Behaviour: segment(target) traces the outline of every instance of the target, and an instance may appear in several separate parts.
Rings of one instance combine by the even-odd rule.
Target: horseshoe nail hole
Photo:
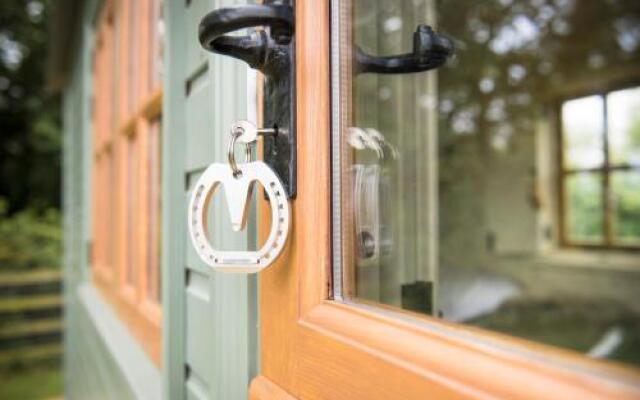
[[[280,217],[282,218],[279,218],[279,222],[282,223],[284,223],[284,218]]]
[[[279,209],[283,209],[284,207],[284,205],[283,204],[279,204],[278,207]]]
[[[276,186],[275,182],[271,182],[270,185],[271,188],[274,188]]]
[[[215,263],[218,263],[219,261],[218,257],[217,259],[216,257],[214,260]]]

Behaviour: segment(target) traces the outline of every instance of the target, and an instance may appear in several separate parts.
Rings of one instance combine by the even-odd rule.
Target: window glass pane
[[[640,88],[615,91],[607,96],[608,134],[610,157],[612,165],[624,164],[636,166],[640,166]]]
[[[103,202],[103,206],[100,210],[101,218],[106,219],[106,226],[103,234],[103,238],[106,242],[107,252],[106,262],[108,267],[114,270],[117,262],[117,237],[116,224],[117,218],[116,207],[117,201],[116,172],[114,156],[111,150],[104,154],[106,163],[107,173],[105,185],[101,194],[104,197]]]
[[[126,235],[127,239],[126,244],[126,281],[128,284],[135,285],[137,281],[136,267],[138,264],[136,258],[136,253],[137,233],[136,229],[137,195],[137,173],[139,169],[137,163],[137,142],[134,135],[126,139],[126,210]]]
[[[148,173],[148,202],[148,236],[146,240],[147,248],[147,292],[150,298],[160,301],[160,251],[161,229],[161,118],[151,121],[149,128],[148,147],[147,151]]]
[[[165,26],[163,11],[163,0],[152,0],[150,14],[151,20],[149,25],[150,31],[150,36],[152,39],[152,45],[148,47],[151,53],[150,58],[150,71],[149,75],[150,81],[150,87],[153,89],[157,88],[162,82],[163,67]]]
[[[348,129],[348,156],[351,160],[347,182],[349,207],[356,211],[353,216],[354,227],[355,265],[351,279],[360,298],[382,302],[417,311],[430,312],[431,275],[435,262],[434,241],[429,239],[430,220],[434,219],[434,204],[428,195],[436,183],[427,179],[435,166],[427,163],[428,156],[435,156],[435,147],[431,146],[431,154],[423,152],[434,138],[429,136],[429,121],[435,121],[434,78],[424,74],[398,75],[361,74],[353,79],[354,122]],[[354,3],[354,40],[361,51],[373,55],[401,53],[412,47],[413,33],[418,23],[423,22],[433,10],[428,1],[400,2],[381,2],[361,1]]]
[[[103,201],[104,194],[106,189],[103,184],[103,168],[104,170],[103,160],[96,157],[93,174],[93,192],[94,197],[93,204],[93,214],[94,218],[93,225],[93,234],[95,243],[92,249],[92,261],[95,267],[102,267],[105,261],[103,248],[105,243],[103,224],[103,215],[100,211],[104,208]]]
[[[128,108],[127,111],[131,113],[134,112],[137,106],[138,92],[138,71],[140,67],[139,62],[139,38],[138,34],[139,30],[139,6],[140,2],[136,1],[126,2],[128,17],[127,36],[123,38],[124,44],[128,50],[127,57],[127,78],[126,99]]]
[[[601,167],[604,160],[603,132],[604,128],[604,103],[601,96],[591,96],[564,102],[562,109],[562,120],[564,147],[564,163],[566,168],[588,168]]]
[[[617,250],[616,245],[634,243],[638,206],[634,195],[640,192],[635,171],[605,165],[606,131],[639,113],[607,110],[605,99],[619,110],[627,110],[614,95],[621,82],[637,82],[640,78],[640,41],[635,33],[640,29],[640,11],[633,2],[530,0],[459,0],[455,1],[339,0],[341,21],[333,51],[341,55],[334,73],[334,137],[341,146],[333,161],[341,168],[334,175],[334,212],[335,262],[343,268],[334,273],[335,297],[378,304],[490,329],[604,358],[640,364],[640,257],[637,252]],[[437,71],[408,74],[363,73],[359,66],[363,53],[373,57],[405,54],[413,50],[413,34],[420,23],[437,25],[439,31],[456,39],[457,55]],[[628,149],[634,133],[627,133],[623,147]]]
[[[614,214],[614,233],[616,241],[625,244],[640,244],[640,171],[619,171],[612,173],[611,180]]]
[[[603,238],[603,219],[604,213],[602,187],[602,178],[601,174],[593,173],[574,173],[565,178],[566,191],[566,202],[565,200],[567,230],[569,239],[576,242],[601,242]]]

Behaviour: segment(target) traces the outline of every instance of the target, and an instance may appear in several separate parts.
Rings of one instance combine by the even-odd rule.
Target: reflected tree
[[[496,199],[505,202],[500,207],[515,208],[518,203],[527,203],[533,211],[540,206],[536,191],[535,129],[542,116],[551,122],[560,100],[621,87],[636,85],[640,82],[640,2],[621,0],[471,0],[441,1],[436,2],[438,29],[457,39],[457,54],[454,60],[439,72],[439,110],[441,221],[441,232],[447,254],[456,254],[457,261],[471,247],[471,263],[479,253],[493,250],[495,239],[485,221],[488,204],[496,200],[486,189],[498,184],[506,199],[511,191],[517,194],[510,200]],[[507,170],[517,178],[512,181],[514,187],[524,182],[525,188],[509,187],[507,182],[494,182],[507,175],[494,177],[498,169]],[[521,230],[535,229],[535,221],[527,223],[525,212],[515,213],[514,220],[523,225]],[[448,237],[452,240],[451,247],[447,247]],[[595,225],[586,220],[586,227]]]

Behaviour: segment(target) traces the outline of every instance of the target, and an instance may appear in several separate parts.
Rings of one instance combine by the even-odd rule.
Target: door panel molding
[[[253,380],[250,389],[250,399],[277,398],[387,399],[462,398],[614,398],[640,398],[639,373],[630,369],[585,358],[573,353],[431,318],[415,318],[409,313],[399,313],[384,307],[330,301],[331,253],[330,67],[329,1],[298,1],[296,5],[298,151],[298,195],[293,204],[293,231],[288,245],[276,264],[259,275],[260,304],[261,374]],[[268,232],[269,221],[261,221],[260,232],[262,238]],[[264,216],[268,206],[263,200],[260,212]]]

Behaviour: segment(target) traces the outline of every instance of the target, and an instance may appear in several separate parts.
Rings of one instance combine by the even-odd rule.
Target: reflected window
[[[562,181],[564,200],[562,204],[564,210],[563,239],[568,244],[608,247],[640,245],[640,88],[629,88],[608,93],[569,100],[563,103],[561,112],[562,124]]]

